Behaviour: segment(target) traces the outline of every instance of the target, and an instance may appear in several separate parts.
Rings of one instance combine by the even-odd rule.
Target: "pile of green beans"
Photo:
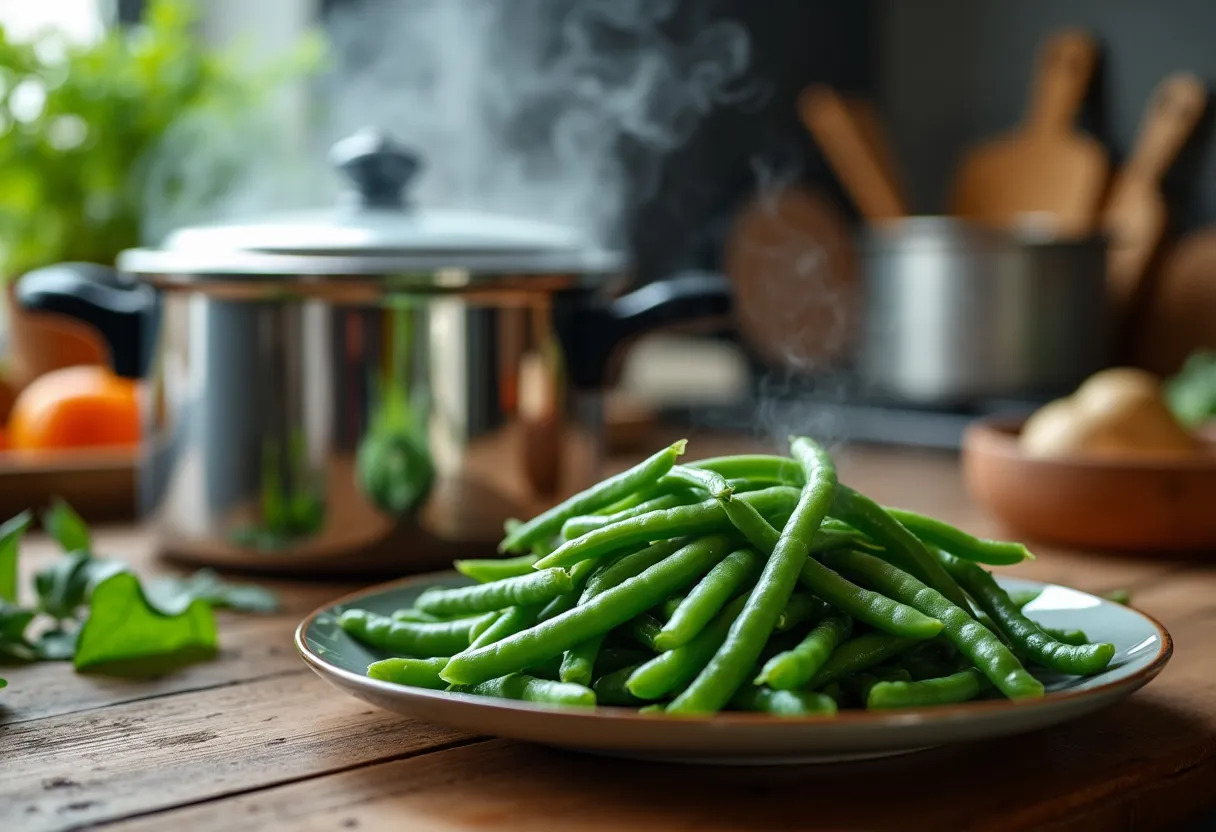
[[[383,656],[368,667],[368,676],[381,682],[558,707],[626,707],[647,714],[702,715],[725,710],[757,711],[778,718],[830,718],[841,708],[893,709],[930,707],[985,697],[1032,698],[1045,693],[1031,669],[1087,676],[1104,671],[1115,651],[1110,644],[1090,644],[1080,631],[1064,633],[1039,626],[1021,610],[1030,598],[1008,595],[980,564],[1011,565],[1034,556],[1022,544],[979,539],[933,518],[881,505],[838,482],[832,458],[810,438],[792,438],[789,456],[741,454],[680,463],[686,442],[677,442],[622,473],[571,497],[527,522],[510,521],[499,558],[455,562],[468,585],[428,589],[408,608],[386,615],[349,608],[338,619],[346,633]]]

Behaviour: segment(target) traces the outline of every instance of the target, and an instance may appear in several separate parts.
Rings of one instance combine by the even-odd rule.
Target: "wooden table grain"
[[[776,768],[718,768],[623,762],[471,735],[385,713],[328,687],[298,660],[291,645],[291,631],[308,610],[353,588],[349,584],[276,582],[286,604],[279,614],[262,617],[221,614],[222,653],[218,659],[157,680],[131,681],[79,676],[58,662],[3,669],[11,685],[0,694],[0,831],[105,828],[128,830],[562,830],[994,829],[1169,829],[1216,808],[1216,562],[1080,553],[1040,548],[1038,561],[1018,567],[1018,574],[1095,591],[1130,588],[1134,603],[1163,622],[1175,637],[1176,657],[1157,680],[1127,701],[1058,729],[864,763]],[[943,454],[857,448],[841,453],[842,476],[882,501],[933,513],[980,534],[997,531],[963,492],[956,458]],[[115,527],[98,530],[98,550],[123,556],[145,573],[162,571],[137,528]],[[36,537],[27,548],[26,571],[54,555],[48,542]],[[716,453],[747,449],[751,442],[719,442]]]

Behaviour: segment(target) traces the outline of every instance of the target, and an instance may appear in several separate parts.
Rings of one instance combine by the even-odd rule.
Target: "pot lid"
[[[170,234],[159,249],[136,249],[121,254],[119,268],[136,273],[159,272],[290,274],[371,274],[463,269],[480,274],[510,272],[614,271],[621,266],[622,256],[593,245],[575,229],[505,215],[424,208],[409,198],[408,186],[422,165],[419,157],[380,131],[365,130],[335,144],[329,160],[343,173],[349,185],[334,208],[256,217],[249,220],[186,227]]]

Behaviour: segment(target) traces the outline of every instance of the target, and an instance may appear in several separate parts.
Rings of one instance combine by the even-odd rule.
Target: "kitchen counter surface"
[[[326,685],[299,661],[290,642],[294,626],[307,611],[354,588],[350,584],[275,582],[286,608],[268,617],[221,614],[221,657],[162,679],[134,681],[78,676],[62,662],[3,669],[10,686],[0,693],[0,830],[30,830],[105,827],[125,830],[380,829],[647,829],[670,830],[831,828],[836,829],[1155,829],[1189,822],[1216,806],[1216,562],[1077,553],[1039,547],[1037,561],[1018,567],[1018,574],[1098,592],[1129,588],[1134,604],[1162,621],[1175,638],[1175,658],[1156,681],[1121,704],[1059,728],[1022,736],[862,763],[776,768],[711,768],[616,761],[460,733],[377,710]],[[999,531],[966,499],[955,457],[946,454],[854,448],[840,453],[842,477],[881,501],[929,512],[983,535]],[[98,529],[97,549],[130,560],[144,574],[168,569],[151,558],[145,536],[129,526]],[[23,569],[30,570],[55,554],[39,534],[26,547]],[[699,441],[698,455],[754,448],[742,440]]]

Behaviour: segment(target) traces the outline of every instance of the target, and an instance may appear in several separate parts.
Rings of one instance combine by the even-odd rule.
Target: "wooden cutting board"
[[[1093,72],[1097,51],[1093,38],[1080,30],[1064,30],[1051,36],[1040,51],[1029,108],[1022,124],[1011,134],[980,145],[965,156],[957,176],[951,202],[952,213],[986,224],[1005,228],[1032,221],[1037,227],[1047,219],[1058,233],[1069,235],[1090,233],[1096,226],[1100,203],[1108,173],[1107,153],[1096,140],[1076,130],[1074,124]]]
[[[807,89],[799,98],[798,105],[800,117],[817,142],[829,163],[861,213],[870,221],[904,217],[909,213],[907,201],[895,177],[893,156],[888,149],[876,116],[866,104],[848,102],[834,90],[824,85],[817,85]]]
[[[852,228],[827,197],[809,188],[787,187],[758,195],[741,210],[733,224],[725,248],[723,266],[732,283],[739,329],[749,345],[771,365],[804,371],[823,369],[825,364],[848,354],[855,330],[858,301],[857,263]]]
[[[1160,83],[1151,97],[1132,153],[1115,178],[1102,215],[1102,226],[1111,239],[1108,264],[1109,288],[1121,322],[1120,328],[1125,339],[1140,310],[1148,301],[1152,286],[1147,277],[1150,264],[1159,247],[1167,226],[1167,210],[1160,188],[1161,179],[1200,119],[1206,103],[1206,89],[1197,76],[1179,72]]]
[[[1216,227],[1210,227],[1192,233],[1183,238],[1164,260],[1146,316],[1137,330],[1133,346],[1132,363],[1163,375],[1177,371],[1188,354],[1198,348],[1216,349]]]

